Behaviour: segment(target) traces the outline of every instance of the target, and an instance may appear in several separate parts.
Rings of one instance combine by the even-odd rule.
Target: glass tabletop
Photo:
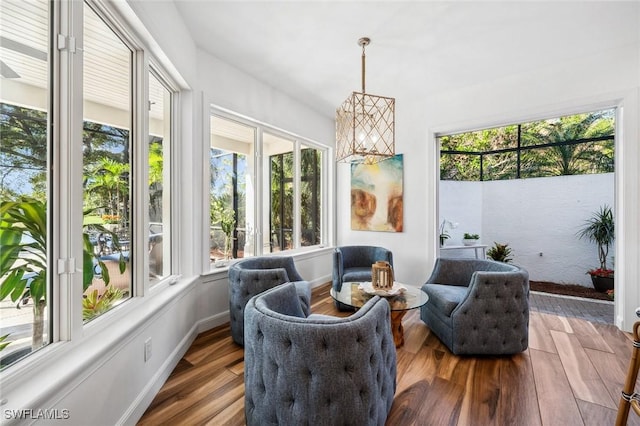
[[[396,282],[395,284],[405,286],[404,292],[393,296],[381,296],[388,301],[392,311],[400,311],[418,308],[425,304],[428,300],[428,295],[419,288],[402,284]],[[367,293],[361,286],[362,283],[356,282],[345,282],[339,292],[332,287],[330,291],[332,298],[344,304],[357,308],[361,307],[376,294]]]

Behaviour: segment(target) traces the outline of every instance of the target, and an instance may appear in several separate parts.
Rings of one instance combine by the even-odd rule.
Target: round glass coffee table
[[[394,340],[396,347],[402,346],[404,342],[404,335],[403,331],[402,320],[408,310],[419,308],[428,302],[428,295],[419,288],[413,287],[408,285],[404,285],[405,291],[399,294],[392,296],[380,296],[388,301],[391,309],[391,324]],[[331,287],[330,294],[332,298],[346,305],[356,308],[360,308],[370,299],[376,295],[371,294],[360,288],[360,282],[345,282],[339,292]]]

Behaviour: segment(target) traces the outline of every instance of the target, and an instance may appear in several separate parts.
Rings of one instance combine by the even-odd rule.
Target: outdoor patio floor
[[[553,314],[563,316],[581,318],[591,322],[607,324],[614,324],[614,305],[612,301],[606,301],[568,296],[557,295],[532,291],[530,294],[530,310],[533,311]]]

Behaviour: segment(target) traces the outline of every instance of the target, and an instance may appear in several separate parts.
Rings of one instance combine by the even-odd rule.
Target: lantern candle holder
[[[390,290],[393,288],[394,280],[393,270],[389,262],[383,261],[378,261],[372,265],[372,287],[376,290]]]

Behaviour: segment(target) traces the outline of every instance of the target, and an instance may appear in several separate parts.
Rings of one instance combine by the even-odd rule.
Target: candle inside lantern
[[[393,275],[393,271],[391,266],[389,262],[383,261],[378,261],[372,265],[372,285],[374,289],[388,290],[392,289],[394,280]]]

